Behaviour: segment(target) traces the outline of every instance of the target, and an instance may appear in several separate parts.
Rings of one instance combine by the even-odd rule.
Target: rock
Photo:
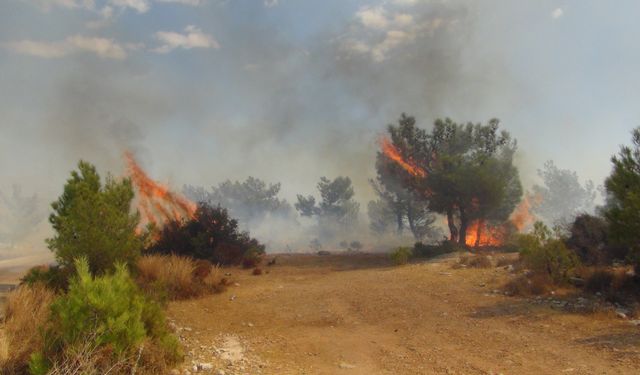
[[[229,299],[230,301],[234,301],[236,299],[236,295],[234,294],[235,295],[231,295]]]
[[[344,369],[353,369],[357,366],[348,363],[342,362],[339,364],[339,368]]]
[[[505,267],[505,268],[508,272],[513,273],[515,270],[514,266],[511,264],[510,264]]]
[[[216,375],[226,375],[225,371],[221,369],[220,369],[216,371]]]
[[[170,371],[170,375],[180,375],[180,371],[177,369],[173,369]]]
[[[192,367],[192,371],[195,373],[196,373],[200,370],[199,369],[197,365],[193,365]]]
[[[616,310],[615,312],[617,317],[621,318],[622,319],[626,319],[627,317],[627,315],[625,311],[623,310]]]
[[[199,363],[197,366],[198,369],[201,370],[208,371],[213,370],[213,364],[211,363]]]
[[[250,327],[254,327],[254,324],[250,322],[249,324],[248,322],[248,326]]]
[[[636,319],[634,320],[630,320],[629,323],[636,326],[640,326],[640,319]]]

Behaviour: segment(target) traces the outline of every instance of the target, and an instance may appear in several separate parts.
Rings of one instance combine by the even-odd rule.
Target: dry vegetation
[[[148,255],[139,258],[137,263],[138,275],[138,283],[146,290],[152,293],[166,293],[166,297],[173,300],[178,299],[183,299],[200,296],[207,293],[224,291],[220,267],[203,260],[196,261],[190,258],[173,255]]]
[[[5,313],[4,337],[0,345],[0,369],[3,369],[3,374],[11,374],[24,373],[26,364],[32,352],[42,346],[42,338],[39,328],[45,324],[49,315],[49,308],[55,297],[54,293],[41,284],[37,284],[30,286],[22,286],[8,294]]]

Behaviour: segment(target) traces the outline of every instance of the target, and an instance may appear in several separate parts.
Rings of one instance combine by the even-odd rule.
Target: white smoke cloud
[[[54,42],[44,42],[29,40],[24,40],[6,43],[5,47],[15,53],[48,59],[59,58],[72,54],[80,52],[87,52],[92,53],[102,58],[121,60],[126,58],[127,54],[124,48],[118,43],[111,39],[96,37],[88,37],[80,35],[67,37],[64,41]]]
[[[184,33],[161,31],[156,32],[155,37],[163,44],[155,49],[154,52],[161,53],[167,53],[177,48],[187,49],[200,48],[212,48],[216,49],[221,48],[219,44],[211,35],[203,33],[200,29],[192,25],[190,25],[185,28]]]

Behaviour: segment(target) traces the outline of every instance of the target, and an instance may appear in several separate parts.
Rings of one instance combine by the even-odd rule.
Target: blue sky
[[[640,6],[636,1],[482,1],[406,0],[366,1],[344,0],[311,1],[277,0],[7,0],[0,3],[0,188],[17,183],[49,200],[58,195],[67,174],[81,157],[116,175],[123,173],[122,151],[132,149],[152,175],[179,188],[184,183],[208,185],[252,175],[283,184],[283,193],[290,201],[297,193],[312,194],[320,176],[349,175],[355,182],[356,194],[363,203],[374,196],[366,180],[373,177],[377,136],[403,112],[416,116],[421,126],[428,127],[435,118],[448,116],[458,121],[485,121],[496,116],[519,142],[518,162],[525,185],[536,182],[535,171],[548,159],[600,185],[610,170],[610,158],[623,143],[629,143],[631,128],[640,125],[640,84],[637,16]]]

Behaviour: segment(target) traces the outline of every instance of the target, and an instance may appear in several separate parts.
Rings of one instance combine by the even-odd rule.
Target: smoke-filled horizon
[[[595,1],[490,1],[382,0],[378,1],[206,0],[13,0],[0,3],[0,189],[8,192],[12,184],[21,185],[26,195],[37,193],[43,207],[60,194],[65,180],[80,158],[96,164],[101,174],[124,175],[123,152],[131,149],[150,176],[178,190],[185,184],[208,187],[228,179],[243,180],[250,175],[282,186],[280,196],[293,204],[297,194],[318,195],[316,187],[320,177],[350,176],[362,211],[375,194],[368,181],[374,174],[379,135],[404,112],[416,117],[419,127],[430,128],[435,118],[450,117],[456,121],[485,122],[495,116],[518,142],[517,162],[525,188],[539,181],[535,173],[548,159],[599,186],[610,171],[610,158],[629,138],[631,129],[640,123],[636,86],[640,86],[637,63],[640,58],[634,35],[638,4],[628,0],[613,5]]]

